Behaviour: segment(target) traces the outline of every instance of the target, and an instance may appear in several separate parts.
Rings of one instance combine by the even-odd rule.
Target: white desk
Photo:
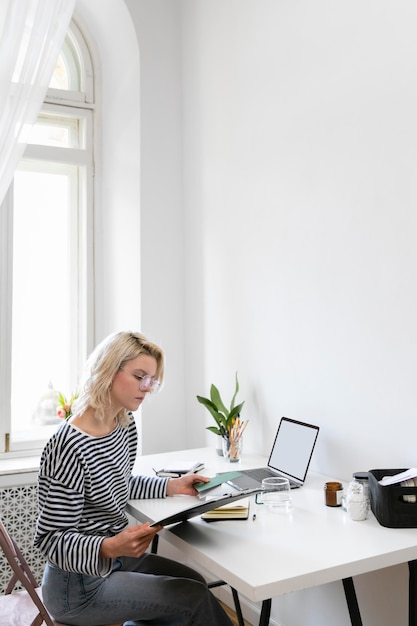
[[[370,512],[370,519],[360,522],[352,521],[342,509],[325,506],[323,488],[325,482],[336,478],[310,473],[303,488],[292,490],[293,512],[285,515],[269,513],[251,499],[251,512],[248,520],[220,522],[208,524],[198,517],[162,530],[165,539],[253,602],[266,601],[262,624],[267,624],[269,619],[270,599],[282,594],[339,580],[350,580],[352,576],[417,559],[417,529],[389,529],[381,526]],[[139,457],[134,472],[153,475],[152,469],[168,465],[173,459],[192,459],[204,461],[207,468],[200,473],[211,477],[217,472],[263,465],[266,458],[244,455],[241,462],[232,464],[215,454],[214,447]],[[133,500],[128,504],[129,513],[140,521],[153,521],[192,505],[196,499],[190,496],[179,496],[158,500]],[[352,623],[361,625],[360,616],[351,617]],[[417,617],[410,617],[410,626],[417,626]],[[416,572],[413,568],[413,586]],[[251,520],[256,511],[256,521]]]

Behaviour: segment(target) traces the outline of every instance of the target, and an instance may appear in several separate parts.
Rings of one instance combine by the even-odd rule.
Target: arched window
[[[69,28],[50,83],[47,98],[51,100],[62,98],[62,92],[65,91],[65,99],[69,101],[77,101],[87,103],[94,103],[94,87],[92,63],[89,50],[86,44],[85,40],[74,20]]]
[[[7,399],[2,402],[0,418],[0,452],[39,449],[59,422],[56,412],[59,392],[68,397],[77,384],[80,367],[86,358],[88,339],[93,323],[93,195],[94,75],[92,61],[87,44],[74,20],[70,26],[43,106],[23,157],[17,169],[7,207],[7,218],[3,220],[8,230],[8,249],[1,252],[9,294],[6,317],[9,334],[3,330],[2,341],[10,360],[10,376],[0,382],[0,395]]]

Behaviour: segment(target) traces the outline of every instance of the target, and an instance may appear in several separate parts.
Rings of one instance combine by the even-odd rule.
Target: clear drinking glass
[[[288,479],[279,477],[270,477],[262,480],[262,488],[263,490],[260,494],[262,503],[267,506],[270,511],[275,512],[288,512],[292,507],[292,501],[290,485]]]

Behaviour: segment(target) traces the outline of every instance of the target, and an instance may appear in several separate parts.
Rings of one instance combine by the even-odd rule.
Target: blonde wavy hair
[[[72,413],[74,417],[81,415],[89,408],[94,408],[97,419],[103,419],[105,410],[109,404],[109,394],[114,377],[119,370],[129,361],[141,355],[150,355],[156,359],[157,367],[155,378],[159,380],[162,386],[164,375],[164,354],[163,350],[140,333],[122,331],[110,335],[106,338],[96,347],[87,360],[83,379],[79,395],[72,405]],[[123,409],[116,415],[121,426],[127,426],[130,421],[127,411]]]

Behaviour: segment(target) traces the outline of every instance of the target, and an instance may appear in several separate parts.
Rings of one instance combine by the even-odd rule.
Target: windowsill
[[[40,454],[35,456],[17,457],[9,459],[2,457],[0,464],[0,476],[19,474],[38,472],[39,468],[40,458]]]

